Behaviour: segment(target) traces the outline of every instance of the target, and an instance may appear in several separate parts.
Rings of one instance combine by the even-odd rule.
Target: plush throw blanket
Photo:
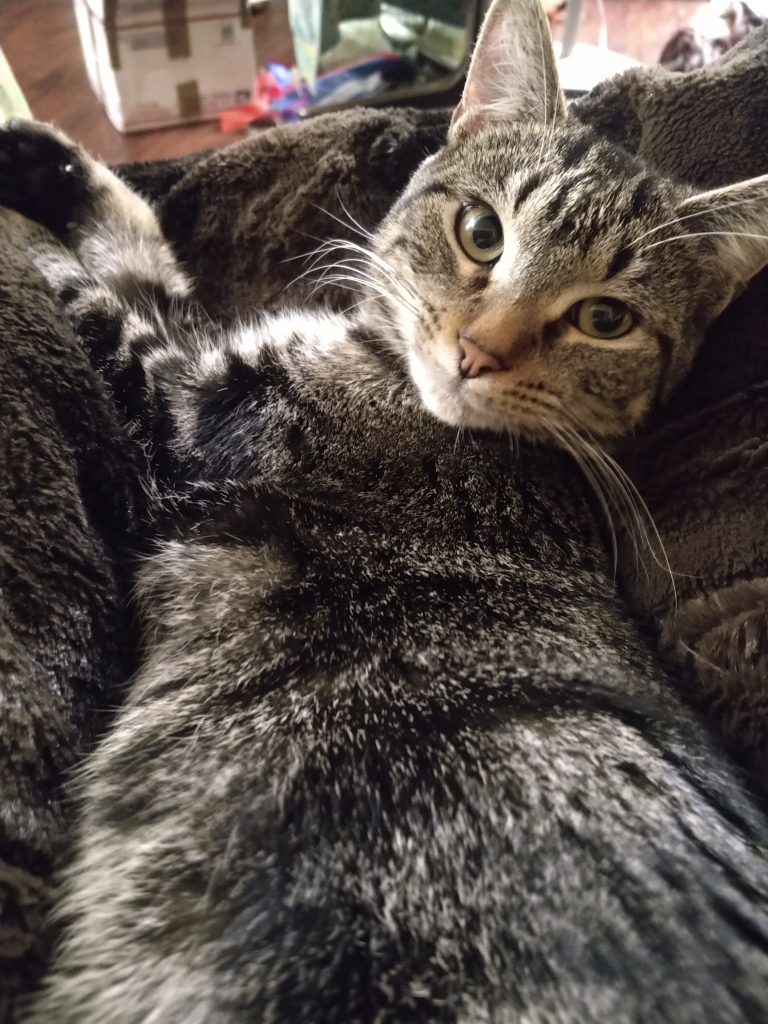
[[[140,455],[120,428],[104,386],[90,367],[42,282],[19,250],[0,237],[0,589],[0,782],[0,1020],[11,1021],[17,997],[34,983],[44,965],[49,935],[42,922],[52,872],[66,852],[66,824],[73,810],[62,798],[67,771],[103,727],[134,662],[135,645],[127,602],[132,560],[150,538],[142,519],[138,470]],[[676,575],[674,581],[648,557],[639,571],[630,538],[620,532],[619,583],[635,611],[657,626],[662,645],[678,664],[680,683],[689,699],[708,713],[763,789],[768,789],[768,546],[765,512],[768,502],[768,272],[763,272],[715,325],[690,377],[663,415],[619,454],[650,508]],[[314,282],[297,278],[301,256],[327,237],[354,237],[348,217],[369,228],[380,219],[421,159],[442,145],[449,115],[405,110],[356,110],[274,130],[215,154],[123,169],[124,176],[156,202],[164,224],[211,314],[226,320],[262,308],[323,301],[342,309],[355,300],[343,291],[313,293]],[[718,63],[685,76],[641,68],[602,86],[570,112],[667,172],[706,188],[768,171],[768,29],[763,27]]]
[[[64,799],[63,786],[68,773],[106,721],[106,709],[120,700],[120,686],[134,662],[136,647],[127,606],[130,585],[127,553],[137,545],[140,493],[134,453],[121,428],[107,391],[29,259],[0,232],[0,1022],[12,1022],[15,998],[35,981],[45,962],[51,941],[44,920],[52,871],[62,858],[70,809]]]

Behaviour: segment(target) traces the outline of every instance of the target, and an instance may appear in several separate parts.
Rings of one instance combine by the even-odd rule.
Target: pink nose
[[[502,369],[501,364],[497,358],[483,350],[465,336],[460,336],[459,344],[463,354],[459,367],[462,376],[472,378],[480,376],[484,372],[498,371]]]

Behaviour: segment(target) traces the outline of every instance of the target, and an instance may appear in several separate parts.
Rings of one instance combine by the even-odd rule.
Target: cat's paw
[[[94,184],[89,160],[80,148],[52,126],[34,121],[12,120],[0,125],[0,205],[8,207],[41,224],[63,240],[67,240],[71,225],[80,219],[92,200]]]

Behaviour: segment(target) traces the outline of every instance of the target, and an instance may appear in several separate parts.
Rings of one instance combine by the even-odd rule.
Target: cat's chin
[[[416,353],[409,353],[409,366],[412,379],[427,410],[438,419],[452,427],[489,431],[495,433],[512,433],[532,441],[551,440],[544,425],[523,414],[513,419],[497,413],[487,398],[473,395],[466,382],[456,374],[450,374],[441,367],[428,364]]]
[[[493,416],[493,411],[487,407],[475,409],[467,402],[460,385],[461,381],[441,367],[427,362],[418,352],[410,351],[408,361],[410,375],[427,410],[438,419],[450,426],[502,432],[507,429],[505,423]]]

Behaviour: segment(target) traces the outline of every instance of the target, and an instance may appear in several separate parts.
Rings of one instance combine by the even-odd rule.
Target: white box
[[[251,23],[244,0],[75,0],[77,23],[89,80],[114,126],[124,133],[214,118],[223,110],[249,102],[252,98],[256,69]]]

